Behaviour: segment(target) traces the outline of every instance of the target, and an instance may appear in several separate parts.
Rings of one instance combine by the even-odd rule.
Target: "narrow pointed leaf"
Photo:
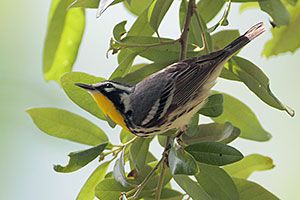
[[[157,32],[159,26],[162,20],[173,2],[173,0],[155,0],[151,5],[149,8],[148,13],[148,20],[153,29]]]
[[[290,17],[288,12],[283,3],[279,0],[260,0],[259,2],[260,9],[267,13],[271,16],[274,22],[277,26],[287,25],[289,23]]]
[[[98,127],[94,124],[84,118],[80,116],[65,110],[54,108],[33,108],[28,110],[27,110],[33,121],[38,128],[49,135],[60,138],[65,139],[83,144],[91,145],[94,146],[108,141],[108,139],[104,132]]]
[[[202,142],[216,142],[229,143],[235,139],[240,135],[240,130],[232,125],[231,123],[227,122],[225,124],[213,123],[207,124],[203,124],[199,125],[194,135],[190,136],[186,134],[185,133],[182,137],[183,142],[188,145],[194,144]]]
[[[234,177],[239,178],[247,179],[253,172],[257,171],[261,171],[268,170],[274,168],[274,165],[272,159],[268,157],[257,154],[252,154],[245,157],[240,161],[226,166],[224,168],[227,173]]]
[[[193,200],[212,200],[212,199],[206,192],[201,185],[191,179],[188,176],[184,175],[176,175],[173,177],[176,182]]]
[[[229,175],[222,169],[218,167],[210,165],[203,164],[199,163],[201,164],[198,164],[200,171],[201,172],[196,175],[195,176],[198,182],[211,197],[215,200],[239,200],[239,195],[236,187],[233,181]]]
[[[234,181],[239,193],[240,200],[247,200],[251,199],[256,200],[279,200],[279,198],[274,195],[261,186],[253,182],[246,180],[242,179],[234,178]]]
[[[186,147],[185,146],[185,150],[191,154],[195,159],[196,160],[202,163],[221,166],[236,162],[242,159],[243,155],[236,149],[230,146],[221,143],[215,142],[201,142],[203,143],[193,144]]]
[[[282,103],[272,92],[270,88],[270,82],[268,78],[261,69],[251,62],[241,57],[235,56],[231,59],[233,65],[229,68],[225,67],[225,70],[226,69],[237,77],[254,93],[263,101],[267,104],[277,109],[286,111],[290,116],[294,116],[294,111],[290,108]]]
[[[96,77],[85,73],[79,72],[72,72],[65,74],[61,79],[61,84],[65,92],[70,99],[76,104],[83,109],[95,116],[103,120],[107,119],[96,103],[91,95],[85,90],[75,85],[75,83],[81,83],[92,84],[100,82],[105,80],[104,78]]]
[[[109,166],[110,162],[105,162],[96,168],[87,180],[84,185],[81,189],[76,199],[77,200],[94,200],[95,198],[95,189],[98,184],[104,179],[106,172]]]
[[[229,122],[240,129],[241,133],[240,137],[247,139],[258,141],[266,141],[270,139],[271,137],[270,133],[269,133],[264,129],[251,109],[243,103],[237,99],[229,95],[225,94],[223,94],[224,100],[223,107],[224,105],[224,110],[222,115],[216,118],[212,118],[215,122],[222,123]]]
[[[70,72],[76,59],[79,47],[81,43],[82,38],[85,26],[85,14],[83,9],[79,8],[67,9],[69,5],[67,0],[54,0],[51,7],[48,23],[47,35],[46,36],[43,54],[43,68],[44,76],[46,80],[54,80],[59,82],[62,75],[67,72]]]
[[[185,174],[186,175],[193,175],[197,173],[198,172],[198,168],[195,159],[187,152],[183,150],[185,149],[177,149],[174,147],[172,147],[169,153],[168,158],[169,167],[173,175]]]
[[[67,173],[76,171],[80,169],[92,161],[101,154],[107,145],[107,143],[104,143],[97,146],[93,147],[89,149],[84,150],[75,152],[71,152],[68,156],[70,157],[68,164],[66,166],[56,165],[55,164],[54,169],[56,172]]]
[[[130,70],[134,60],[136,58],[137,54],[136,53],[132,53],[130,54],[121,62],[117,68],[112,74],[110,78],[112,80],[119,77],[124,77]]]

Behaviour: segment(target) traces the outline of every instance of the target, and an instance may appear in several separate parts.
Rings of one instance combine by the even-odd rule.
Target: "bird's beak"
[[[75,85],[82,88],[90,91],[95,90],[94,86],[91,84],[76,83],[75,84]]]

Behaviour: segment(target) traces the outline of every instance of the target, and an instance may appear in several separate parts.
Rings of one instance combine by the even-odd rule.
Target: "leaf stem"
[[[116,43],[119,45],[120,45],[121,49],[126,48],[147,48],[159,46],[169,45],[170,44],[174,44],[180,41],[180,39],[175,39],[177,40],[164,41],[158,42],[160,43],[146,44],[130,44],[119,42]]]
[[[180,55],[180,60],[182,60],[186,58],[187,54],[188,36],[191,20],[194,11],[195,5],[195,0],[190,0],[188,6],[187,14],[185,20],[184,26],[180,39],[181,48]]]
[[[196,9],[194,12],[196,16],[197,21],[200,29],[201,29],[201,34],[203,45],[203,49],[204,49],[206,54],[210,53],[210,49],[209,48],[207,39],[205,34],[205,30],[201,23],[199,14],[198,13]]]

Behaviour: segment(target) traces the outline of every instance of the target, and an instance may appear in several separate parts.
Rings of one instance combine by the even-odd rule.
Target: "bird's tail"
[[[265,31],[265,28],[263,22],[261,22],[251,27],[246,33],[234,40],[234,41],[224,48],[225,52],[226,50],[228,54],[229,52],[229,55],[232,55],[238,51],[247,44],[254,39],[260,35]]]

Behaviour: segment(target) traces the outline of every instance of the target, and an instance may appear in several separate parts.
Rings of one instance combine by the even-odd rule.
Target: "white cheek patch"
[[[124,108],[125,113],[129,110],[130,104],[130,99],[128,95],[126,94],[122,94],[120,95],[121,99],[122,104],[123,102]]]

